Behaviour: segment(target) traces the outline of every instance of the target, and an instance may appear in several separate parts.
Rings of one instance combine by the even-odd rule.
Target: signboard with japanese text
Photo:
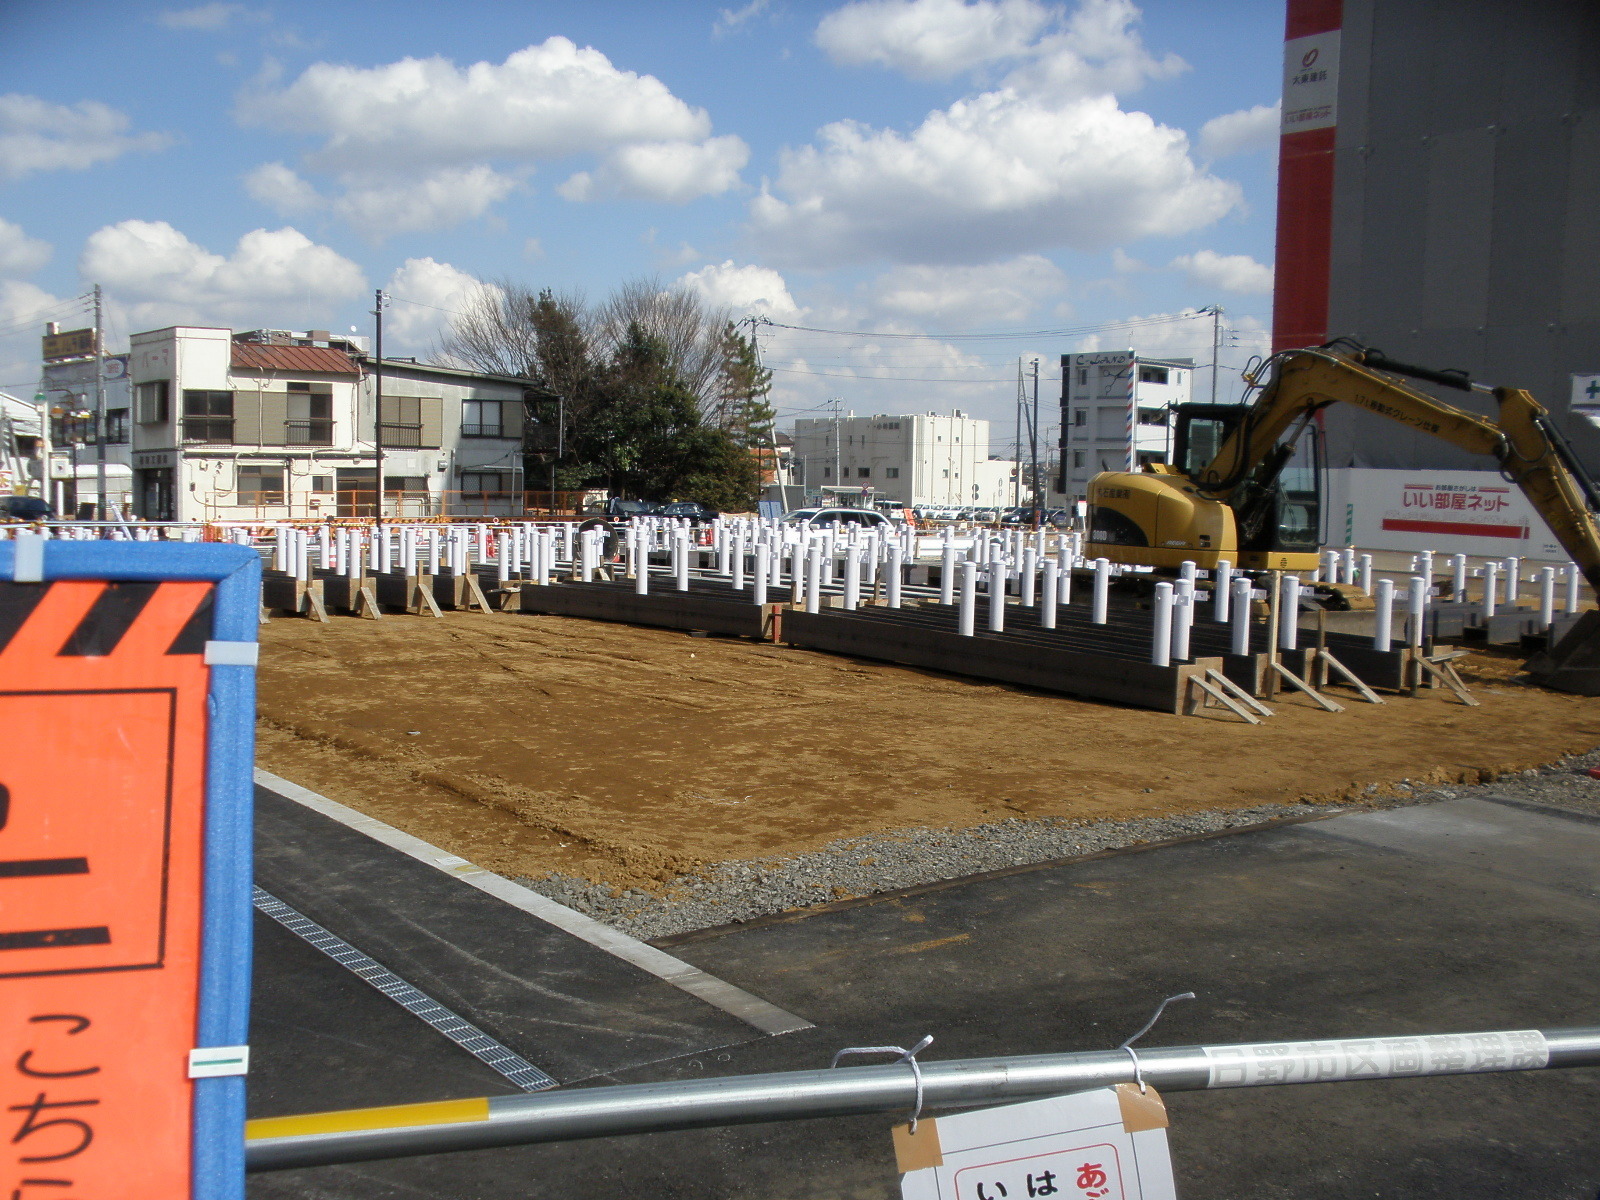
[[[1060,1097],[920,1121],[914,1134],[898,1128],[895,1140],[904,1200],[1173,1200],[1175,1192],[1165,1130],[1166,1110],[1154,1090],[1123,1085]]]
[[[1337,120],[1338,71],[1341,30],[1336,29],[1287,40],[1284,45],[1283,85],[1281,119],[1281,133],[1287,134],[1336,126]]]
[[[95,355],[97,345],[95,329],[80,329],[60,333],[43,335],[42,340],[42,357],[45,362],[49,362]]]
[[[0,1142],[0,1194],[19,1200],[75,1196],[235,1200],[242,1195],[243,1078],[249,982],[249,828],[255,610],[260,560],[243,547],[61,541],[26,536],[0,544],[0,729],[0,895],[0,1078],[5,1136]]]
[[[1417,553],[1425,550],[1489,557],[1514,556],[1563,563],[1569,557],[1518,487],[1491,471],[1410,471],[1343,467],[1328,472],[1329,493],[1328,544]]]

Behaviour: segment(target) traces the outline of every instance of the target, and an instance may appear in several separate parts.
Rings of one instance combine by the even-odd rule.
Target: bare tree
[[[682,286],[665,286],[657,277],[642,277],[621,284],[595,314],[594,327],[597,342],[610,354],[627,342],[631,325],[664,347],[666,364],[678,379],[694,396],[703,416],[714,423],[719,405],[718,378],[722,360],[722,333],[731,316],[726,306],[708,307],[698,293]]]
[[[534,377],[537,367],[538,331],[534,316],[537,297],[529,287],[506,279],[482,283],[468,294],[434,352],[433,357],[467,369],[510,376]]]

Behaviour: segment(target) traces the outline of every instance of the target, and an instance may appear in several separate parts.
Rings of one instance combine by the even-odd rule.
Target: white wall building
[[[132,391],[133,509],[150,520],[238,520],[368,515],[373,511],[377,477],[373,364],[359,339],[267,330],[236,334],[221,328],[174,327],[132,335],[128,373]],[[412,517],[452,511],[521,514],[523,487],[521,452],[526,381],[386,359],[383,365],[383,482],[386,514]]]
[[[1099,472],[1136,470],[1145,463],[1171,461],[1173,427],[1169,408],[1191,400],[1194,372],[1192,359],[1159,359],[1130,350],[1062,355],[1063,386],[1061,406],[1060,458],[1063,478],[1054,482],[1055,489],[1073,501],[1085,497],[1087,481]]]
[[[989,458],[990,423],[957,410],[947,416],[934,413],[831,417],[796,420],[793,438],[793,477],[811,501],[833,496],[840,499],[893,500],[905,505],[1001,507],[1012,503],[1016,462]]]

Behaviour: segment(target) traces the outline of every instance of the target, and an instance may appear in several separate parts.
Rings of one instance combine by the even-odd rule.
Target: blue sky
[[[1212,303],[1226,308],[1235,365],[1262,345],[1270,301],[1282,0],[1155,1],[869,0],[853,3],[365,3],[56,4],[10,0],[0,8],[8,70],[0,99],[0,389],[31,395],[41,322],[80,323],[79,294],[96,281],[106,288],[112,349],[131,331],[176,323],[370,330],[371,288],[394,293],[388,345],[424,355],[450,312],[482,280],[504,278],[599,299],[621,281],[648,274],[772,322],[761,334],[782,411],[801,414],[838,397],[857,412],[961,409],[998,419],[1011,412],[1017,356],[1041,356],[1046,379],[1062,351],[1131,345],[1158,354],[1209,356],[1210,320],[1166,319]],[[1029,334],[1037,336],[904,338],[884,334]],[[1107,323],[1151,318],[1137,328],[1094,331]]]

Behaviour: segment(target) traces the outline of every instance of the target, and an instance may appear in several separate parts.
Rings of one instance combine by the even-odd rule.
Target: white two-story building
[[[176,327],[133,334],[129,354],[134,511],[150,520],[239,520],[372,515],[378,486],[377,401],[381,373],[384,513],[394,516],[483,513],[518,515],[523,509],[522,436],[527,382],[392,359],[376,364],[360,339],[268,330],[239,333],[220,328]]]

